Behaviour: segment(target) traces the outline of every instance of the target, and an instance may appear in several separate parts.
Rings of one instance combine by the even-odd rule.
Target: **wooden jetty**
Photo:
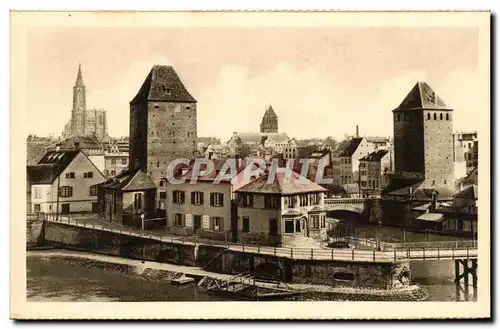
[[[240,274],[227,281],[206,277],[202,278],[198,284],[198,286],[202,287],[209,293],[213,293],[219,295],[226,296],[230,298],[246,300],[279,300],[303,294],[305,292],[294,290],[284,283],[280,282],[259,281],[249,274]]]

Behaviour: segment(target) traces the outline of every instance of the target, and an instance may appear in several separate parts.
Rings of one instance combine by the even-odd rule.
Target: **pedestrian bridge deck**
[[[474,242],[471,246],[462,242],[456,246],[451,245],[439,247],[434,245],[414,247],[399,247],[392,250],[340,249],[324,248],[301,248],[275,247],[252,245],[246,245],[221,241],[202,239],[192,237],[176,236],[156,231],[145,231],[114,225],[114,227],[103,223],[99,219],[91,218],[75,218],[60,216],[58,220],[51,218],[44,219],[48,221],[102,231],[154,240],[179,244],[194,245],[207,245],[216,246],[235,251],[274,256],[292,259],[329,260],[364,262],[393,262],[409,260],[413,261],[434,260],[475,259],[479,256]]]

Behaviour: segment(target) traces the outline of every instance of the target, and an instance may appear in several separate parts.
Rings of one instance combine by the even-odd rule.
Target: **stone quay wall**
[[[371,262],[328,260],[300,260],[277,256],[230,250],[220,246],[200,245],[175,243],[125,235],[118,232],[111,232],[95,230],[91,228],[78,227],[60,223],[45,222],[43,226],[44,230],[44,241],[53,245],[58,245],[64,248],[116,256],[127,258],[190,266],[196,266],[212,272],[236,275],[244,273],[251,274],[258,278],[263,278],[292,283],[302,283],[324,285],[336,287],[370,288],[383,289],[399,289],[410,285],[410,267],[408,262],[383,263]]]

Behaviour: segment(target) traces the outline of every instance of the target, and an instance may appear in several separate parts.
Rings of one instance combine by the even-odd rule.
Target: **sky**
[[[397,107],[417,81],[426,81],[447,105],[454,108],[454,130],[463,131],[476,130],[479,124],[478,117],[470,114],[477,110],[476,98],[481,96],[478,66],[478,29],[465,27],[415,28],[396,27],[378,28],[357,27],[301,28],[102,28],[81,27],[55,28],[46,27],[29,30],[27,37],[27,80],[28,132],[42,136],[60,134],[70,117],[72,105],[72,90],[80,62],[87,91],[87,108],[101,108],[107,110],[109,134],[114,137],[128,136],[129,103],[136,94],[153,65],[172,65],[189,91],[197,101],[198,136],[215,136],[227,142],[233,131],[257,131],[266,108],[271,104],[279,118],[279,130],[294,138],[333,137],[338,139],[354,134],[357,125],[362,136],[392,136],[392,110]]]

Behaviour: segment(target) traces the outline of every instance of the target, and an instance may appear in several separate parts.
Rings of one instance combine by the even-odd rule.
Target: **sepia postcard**
[[[12,11],[11,16],[11,319],[466,319],[491,317],[490,274],[490,12],[32,12]]]

